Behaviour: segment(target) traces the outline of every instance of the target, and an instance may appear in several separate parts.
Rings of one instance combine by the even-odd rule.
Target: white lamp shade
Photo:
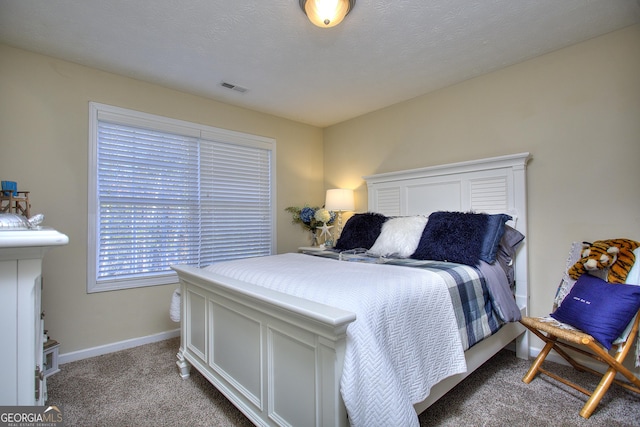
[[[354,199],[354,195],[353,190],[349,189],[331,189],[326,191],[325,209],[332,211],[353,211],[355,208]]]

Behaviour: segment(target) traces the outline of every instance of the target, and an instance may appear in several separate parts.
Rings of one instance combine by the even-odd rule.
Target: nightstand
[[[0,232],[0,319],[2,320],[0,330],[0,342],[9,350],[0,352],[0,406],[23,406],[44,405],[46,390],[44,359],[44,322],[41,307],[42,275],[42,259],[49,248],[68,244],[68,237],[52,229],[41,228],[24,230],[8,230]]]
[[[300,252],[320,252],[326,250],[326,249],[320,246],[310,246],[306,247],[299,247],[298,250]]]
[[[58,363],[58,350],[60,345],[57,341],[52,339],[48,339],[44,344],[43,349],[43,367],[44,369],[43,374],[45,378],[56,373],[60,371]]]

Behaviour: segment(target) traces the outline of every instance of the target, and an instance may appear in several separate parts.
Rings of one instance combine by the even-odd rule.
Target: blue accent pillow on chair
[[[612,344],[623,332],[640,308],[640,286],[620,284],[611,284],[599,278],[584,273],[579,278],[556,311],[551,314],[554,319],[577,328],[593,337],[607,349],[611,348]]]

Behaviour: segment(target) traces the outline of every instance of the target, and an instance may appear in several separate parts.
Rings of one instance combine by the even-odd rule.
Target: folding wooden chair
[[[640,323],[640,310],[626,329],[622,337],[615,341],[609,351],[592,336],[582,331],[549,317],[523,317],[521,323],[546,343],[523,378],[523,382],[530,383],[538,373],[544,374],[590,397],[579,413],[585,419],[590,417],[613,382],[627,389],[640,394],[640,380],[622,363],[632,349],[634,340],[637,336]],[[588,372],[602,378],[594,390],[590,391],[546,369],[542,365],[552,349],[578,371]],[[604,374],[582,364],[569,354],[565,349],[578,353],[604,365],[606,369]],[[625,378],[615,378],[618,373]],[[566,284],[564,278],[561,287]],[[572,261],[570,256],[568,264]],[[609,286],[620,286],[612,284]]]

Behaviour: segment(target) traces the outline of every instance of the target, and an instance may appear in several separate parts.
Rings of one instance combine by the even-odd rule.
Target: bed
[[[362,336],[352,334],[365,320],[367,311],[352,310],[347,293],[338,296],[340,277],[348,277],[350,286],[361,286],[360,290],[366,293],[366,286],[356,283],[356,277],[407,274],[406,280],[422,280],[423,271],[392,264],[403,260],[350,263],[328,257],[299,254],[282,254],[253,260],[261,266],[254,272],[248,272],[248,260],[202,269],[186,266],[173,266],[180,279],[181,307],[181,341],[177,364],[182,378],[188,378],[191,366],[198,370],[256,425],[326,426],[371,425],[372,418],[382,423],[385,416],[398,408],[396,388],[384,384],[362,388],[372,378],[346,383],[344,378],[360,378],[354,363],[355,341]],[[395,218],[426,216],[435,212],[482,212],[495,216],[507,214],[511,217],[510,227],[526,236],[526,167],[530,153],[512,155],[375,175],[365,177],[368,194],[368,211]],[[441,371],[426,383],[420,378],[411,378],[422,386],[410,398],[411,412],[407,425],[417,425],[417,416],[500,350],[509,345],[514,346],[517,357],[528,359],[528,344],[524,328],[517,322],[505,323],[495,332],[463,351],[462,344],[455,344],[457,333],[446,329],[449,321],[439,320],[438,328],[421,328],[440,331],[438,351],[429,355],[436,365],[423,371]],[[512,268],[513,295],[517,311],[526,316],[528,296],[527,273],[527,239],[520,243]],[[304,271],[286,283],[280,283],[279,274],[267,275],[269,268],[277,273],[281,263],[297,262],[304,257]],[[327,292],[314,291],[313,295],[293,292],[291,282],[314,282],[325,281]],[[345,393],[353,387],[358,395],[372,394],[372,401],[353,403],[353,393]],[[441,295],[427,295],[424,304],[432,301],[439,307],[446,306],[436,298],[449,298]],[[367,353],[369,341],[360,347],[360,353]],[[409,294],[403,298],[415,302],[415,295]],[[349,266],[348,276],[338,265]],[[424,349],[403,351],[421,353]],[[348,418],[345,399],[350,407]],[[424,400],[414,400],[421,393]]]

